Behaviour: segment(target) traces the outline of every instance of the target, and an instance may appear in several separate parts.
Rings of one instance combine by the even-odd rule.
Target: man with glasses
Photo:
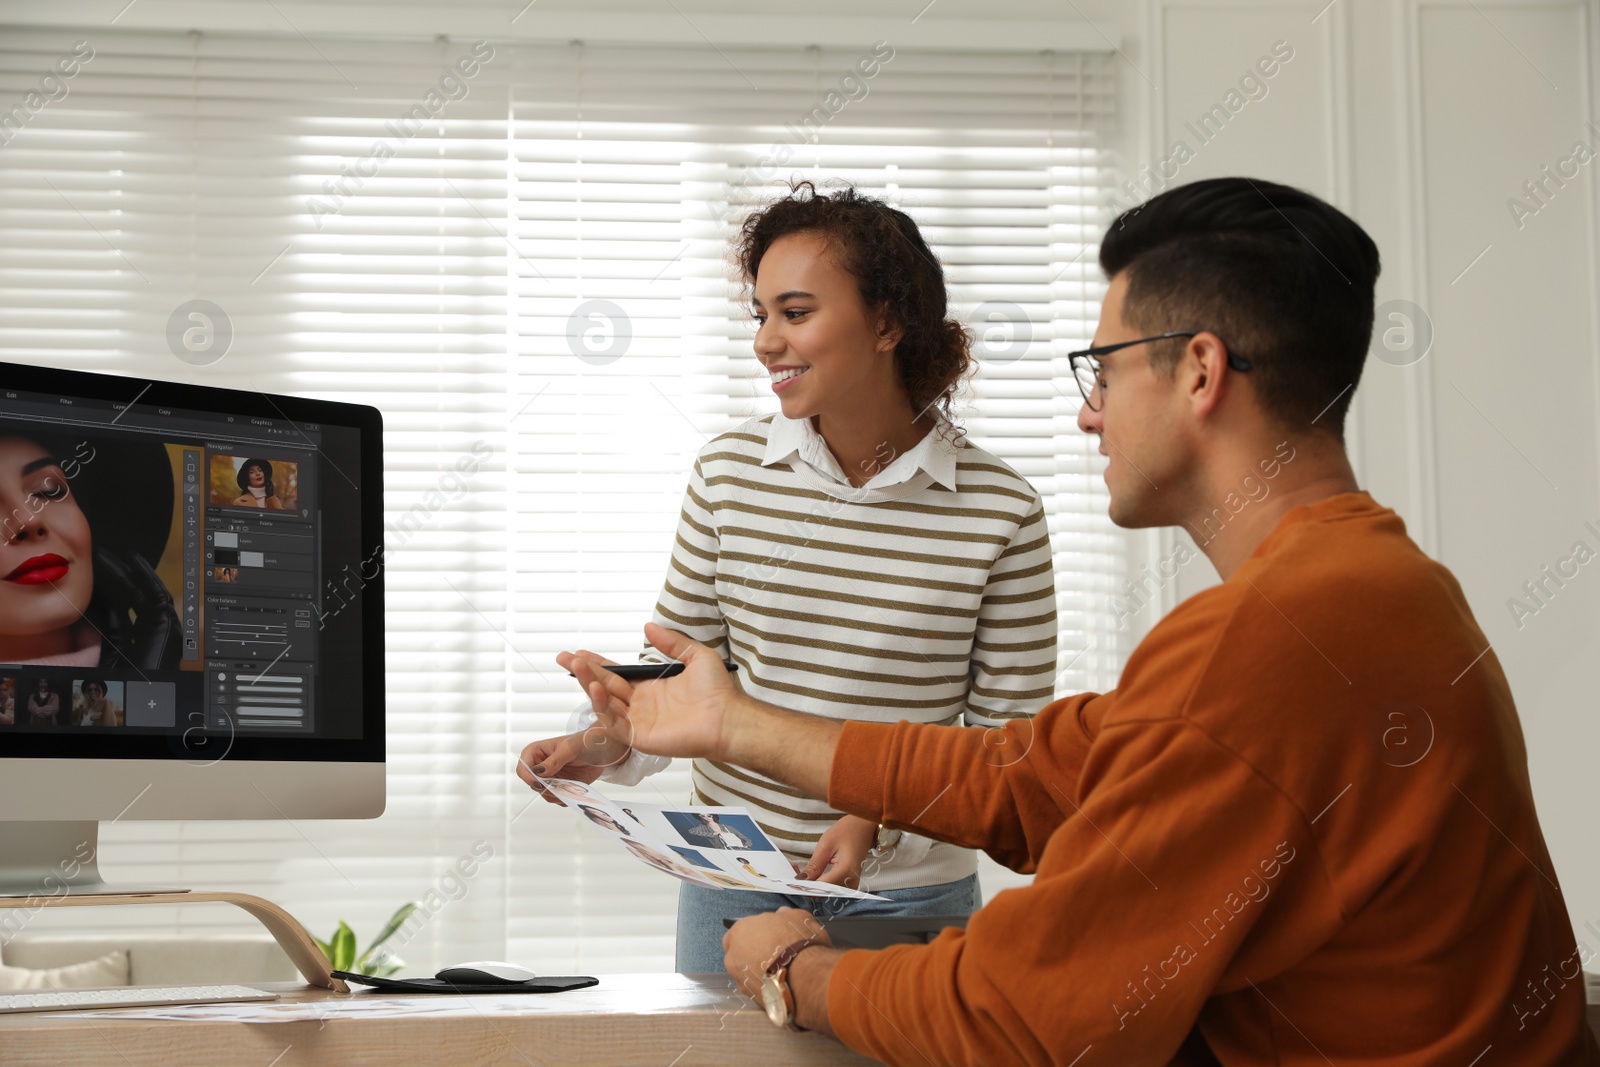
[[[1102,244],[1099,260],[1110,281],[1093,347],[1069,355],[1083,397],[1078,426],[1099,439],[1113,520],[1123,527],[1187,526],[1217,510],[1289,443],[1294,460],[1276,467],[1273,486],[1201,547],[1224,581],[1175,607],[1130,655],[1116,690],[1071,696],[1001,730],[831,721],[744,698],[712,652],[656,626],[646,636],[688,668],[677,678],[631,686],[577,655],[560,658],[586,685],[605,729],[644,752],[706,757],[744,766],[861,817],[983,850],[1034,881],[996,896],[968,922],[925,945],[838,952],[810,914],[793,908],[740,921],[724,940],[728,970],[779,1024],[834,1034],[854,1049],[893,1064],[1168,1064],[1559,1065],[1600,1063],[1600,1052],[1585,1025],[1582,967],[1594,950],[1576,943],[1534,809],[1520,724],[1504,674],[1451,574],[1412,544],[1399,517],[1360,490],[1344,449],[1343,424],[1370,339],[1378,249],[1353,220],[1307,193],[1262,181],[1220,179],[1172,189],[1119,219]]]

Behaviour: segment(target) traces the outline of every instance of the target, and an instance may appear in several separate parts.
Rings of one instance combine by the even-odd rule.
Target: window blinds
[[[0,131],[0,358],[370,403],[384,410],[388,528],[389,810],[379,821],[350,823],[146,823],[125,819],[103,830],[103,867],[117,880],[239,888],[279,900],[321,936],[345,917],[364,940],[402,900],[426,902],[398,952],[421,967],[467,958],[511,958],[576,972],[670,969],[675,883],[655,877],[510,778],[511,759],[527,741],[563,730],[578,693],[551,656],[573,646],[631,657],[659,588],[692,456],[711,435],[776,406],[751,351],[751,325],[727,253],[743,213],[793,179],[853,183],[916,217],[945,268],[955,313],[978,332],[980,367],[957,412],[975,440],[1012,463],[1045,494],[1056,557],[1063,652],[1058,692],[1111,686],[1125,654],[1108,603],[1126,573],[1125,538],[1109,524],[1096,452],[1074,427],[1077,398],[1064,355],[1092,335],[1101,287],[1094,251],[1111,189],[1104,135],[1114,120],[1113,72],[1102,54],[919,54],[868,41],[859,48],[675,48],[94,33],[91,58]],[[0,39],[0,108],[21,100],[82,35],[8,28]],[[200,365],[175,356],[167,337],[170,312],[194,297],[222,307],[235,335],[226,356]],[[192,931],[236,926],[235,917],[193,907],[71,919]],[[686,771],[675,768],[635,788],[654,800],[686,798]],[[480,459],[467,478],[450,475],[462,455]]]

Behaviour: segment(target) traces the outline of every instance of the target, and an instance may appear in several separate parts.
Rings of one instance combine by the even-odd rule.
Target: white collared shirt
[[[854,486],[810,419],[791,420],[780,414],[774,415],[762,462],[764,467],[787,461],[802,464],[813,474],[848,491],[884,490],[911,483],[920,474],[927,476],[923,484],[935,483],[953,492],[957,489],[956,476],[959,447],[951,439],[942,419],[910,450],[898,455],[889,452],[887,443],[880,447],[879,456],[888,461],[861,487]]]

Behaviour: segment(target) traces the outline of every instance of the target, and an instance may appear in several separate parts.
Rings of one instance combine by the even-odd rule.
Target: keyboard
[[[0,994],[0,1013],[119,1008],[143,1006],[190,1005],[198,1004],[277,1000],[277,994],[237,985],[207,985],[201,986],[147,987],[130,987],[95,989],[41,990]]]

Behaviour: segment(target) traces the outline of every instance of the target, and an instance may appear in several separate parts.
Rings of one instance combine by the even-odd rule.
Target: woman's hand
[[[518,777],[543,794],[545,800],[558,805],[563,803],[540,787],[534,777],[571,779],[587,784],[596,781],[606,768],[617,765],[627,759],[630,749],[609,737],[601,727],[594,725],[585,730],[531,743],[522,752],[515,769]]]
[[[517,776],[534,789],[543,792],[534,778],[567,778],[589,784],[598,779],[605,769],[619,765],[628,758],[630,748],[611,739],[600,725],[593,725],[581,731],[530,743],[522,752],[514,769]],[[584,659],[592,663],[610,666],[614,661],[585,650],[575,654],[563,653],[568,657]],[[562,803],[547,792],[542,793],[546,801],[558,805]]]
[[[852,889],[859,888],[864,860],[876,844],[878,825],[873,822],[846,814],[823,834],[810,861],[801,873],[803,879],[841,885]]]

